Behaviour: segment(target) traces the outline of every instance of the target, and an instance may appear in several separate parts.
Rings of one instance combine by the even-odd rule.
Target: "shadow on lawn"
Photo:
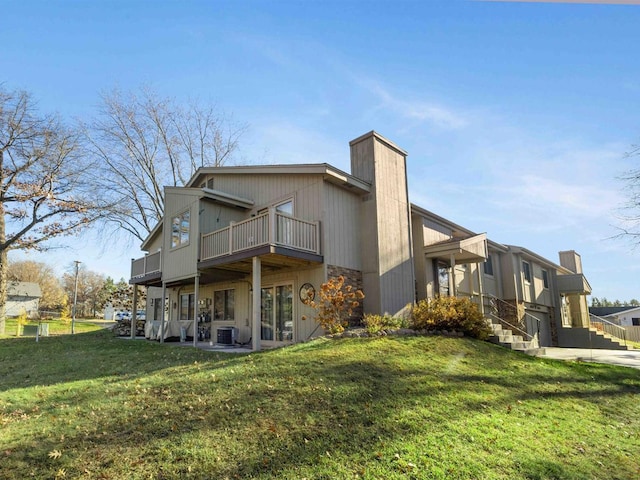
[[[245,478],[258,476],[294,478],[296,471],[322,464],[328,458],[344,458],[327,469],[335,476],[352,477],[363,464],[393,462],[375,457],[382,444],[417,435],[425,428],[447,430],[448,425],[461,419],[446,416],[448,411],[456,411],[460,415],[471,415],[484,409],[482,394],[498,387],[504,394],[503,403],[555,394],[546,388],[560,381],[573,386],[558,396],[586,399],[638,392],[638,372],[594,366],[580,366],[578,378],[571,379],[571,365],[550,369],[544,374],[535,368],[537,360],[508,354],[486,359],[480,356],[490,353],[485,346],[463,341],[451,344],[460,350],[436,355],[429,349],[438,342],[371,340],[366,345],[374,350],[359,349],[350,356],[341,355],[333,342],[319,342],[293,348],[292,354],[283,355],[281,351],[269,351],[247,356],[221,357],[226,361],[205,363],[202,371],[187,376],[175,371],[148,387],[148,393],[133,390],[126,404],[131,415],[104,415],[97,417],[91,435],[81,431],[66,435],[65,448],[70,451],[90,450],[101,453],[87,469],[113,468],[111,464],[100,464],[102,452],[117,448],[140,456],[130,468],[131,478],[152,474],[160,478],[181,478],[189,473],[196,478]],[[135,378],[169,366],[192,365],[195,359],[216,360],[210,353],[160,347],[158,355],[138,366],[133,357],[122,374]],[[42,432],[25,441],[25,463],[38,462],[46,453],[59,447],[59,442]],[[579,478],[581,473],[558,462],[523,458],[527,467],[553,473],[555,478]],[[401,420],[426,402],[434,402],[434,415],[421,418],[416,424]],[[51,402],[98,403],[98,392],[86,392],[70,399],[62,393]],[[99,362],[116,353],[134,355],[128,348],[156,348],[133,343],[121,345],[100,357]],[[222,366],[229,366],[244,373],[213,381],[211,376]],[[584,389],[585,373],[607,386],[593,394]],[[75,380],[113,375],[104,371],[94,377],[83,369],[71,373],[70,377]],[[205,446],[202,451],[189,452],[184,445],[195,436]],[[456,410],[440,409],[438,403],[445,400],[465,406]],[[487,375],[477,375],[476,362],[494,362],[484,367]],[[171,459],[165,451],[167,442],[179,449]],[[315,363],[304,362],[304,355],[311,351],[318,356]],[[181,351],[184,358],[173,358],[162,364],[162,357]],[[504,373],[518,368],[517,380]],[[417,356],[407,363],[405,355]],[[239,447],[234,437],[243,439]],[[39,445],[29,451],[28,445]]]
[[[191,348],[173,348],[168,344],[161,345],[157,342],[142,340],[132,340],[115,337],[111,331],[96,331],[71,335],[48,337],[43,337],[36,343],[34,338],[0,339],[0,391],[35,386],[47,386],[55,384],[108,377],[124,378],[128,377],[132,378],[144,376],[165,368],[191,364],[195,361],[222,361],[228,357],[220,353],[208,352]]]

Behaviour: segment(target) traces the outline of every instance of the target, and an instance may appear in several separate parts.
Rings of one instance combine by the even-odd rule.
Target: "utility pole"
[[[71,327],[71,334],[75,334],[75,323],[76,319],[77,301],[78,279],[79,265],[81,262],[76,260],[74,261],[75,265],[75,285],[74,294],[73,311]]]

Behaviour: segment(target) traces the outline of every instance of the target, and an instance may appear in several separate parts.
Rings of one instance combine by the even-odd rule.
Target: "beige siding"
[[[199,242],[198,235],[198,220],[199,204],[197,192],[187,189],[177,190],[166,190],[165,201],[165,218],[166,226],[163,233],[165,247],[163,257],[163,281],[171,281],[196,275],[196,266]],[[190,228],[188,245],[171,248],[171,221],[173,217],[187,210],[190,212]]]
[[[321,175],[283,174],[244,175],[226,174],[214,176],[214,188],[229,194],[249,199],[254,201],[255,208],[247,213],[247,218],[259,210],[270,206],[277,202],[292,198],[294,202],[294,216],[305,220],[314,221],[319,220],[322,214],[321,191],[323,181]]]
[[[164,239],[161,231],[153,240],[149,243],[147,252],[151,253],[155,253],[163,248],[163,243]]]
[[[502,298],[501,277],[502,272],[501,269],[501,265],[503,258],[501,254],[495,251],[488,251],[491,257],[493,270],[493,275],[484,274],[484,264],[479,265],[483,276],[483,293],[494,296],[498,298]]]
[[[426,259],[423,253],[424,239],[423,220],[422,216],[414,215],[412,217],[413,247],[416,282],[417,301],[418,301],[428,298],[432,298],[432,296],[428,290],[428,282],[430,281],[426,268],[432,269],[432,262]]]
[[[433,221],[429,219],[423,219],[422,225],[424,241],[423,247],[444,241],[452,239],[453,234],[451,229]]]
[[[231,207],[212,202],[205,200],[201,200],[200,214],[199,218],[200,224],[200,234],[206,234],[229,226],[231,221],[237,222],[246,219],[248,216],[246,210]]]
[[[365,312],[376,313],[397,313],[414,299],[415,286],[413,269],[411,229],[409,218],[409,206],[407,194],[405,153],[372,131],[350,143],[351,149],[351,168],[354,175],[372,184],[371,194],[363,197],[361,221],[362,257],[363,283],[366,296],[364,302]]]
[[[360,243],[361,239],[360,224],[360,211],[361,201],[359,196],[329,183],[325,183],[323,196],[324,212],[322,219],[322,241],[325,263],[357,270],[362,270],[362,265],[360,255]]]

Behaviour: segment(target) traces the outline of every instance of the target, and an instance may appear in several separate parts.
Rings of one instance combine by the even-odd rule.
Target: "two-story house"
[[[255,349],[306,340],[320,333],[304,300],[330,278],[343,274],[349,284],[365,292],[361,313],[396,313],[415,301],[440,295],[467,295],[476,301],[486,314],[507,318],[542,345],[562,344],[564,326],[584,326],[588,319],[585,296],[591,293],[576,252],[561,252],[559,266],[523,248],[501,245],[409,202],[406,169],[406,152],[375,132],[370,132],[350,142],[351,174],[326,164],[210,167],[200,168],[184,187],[166,187],[164,217],[141,246],[147,255],[132,262],[132,285],[147,287],[149,336],[155,338],[186,336],[202,337],[201,332],[210,332],[211,340],[249,344]]]

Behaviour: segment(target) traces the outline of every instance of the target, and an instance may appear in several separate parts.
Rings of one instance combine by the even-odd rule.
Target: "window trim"
[[[170,242],[171,250],[176,249],[184,247],[190,244],[191,231],[190,233],[191,226],[190,209],[188,208],[181,212],[171,217]],[[184,221],[185,214],[186,215],[187,221],[186,239],[187,240],[183,241],[183,233],[181,228],[178,228],[177,233],[177,243],[174,243],[174,224],[178,221],[177,223],[180,227]]]

